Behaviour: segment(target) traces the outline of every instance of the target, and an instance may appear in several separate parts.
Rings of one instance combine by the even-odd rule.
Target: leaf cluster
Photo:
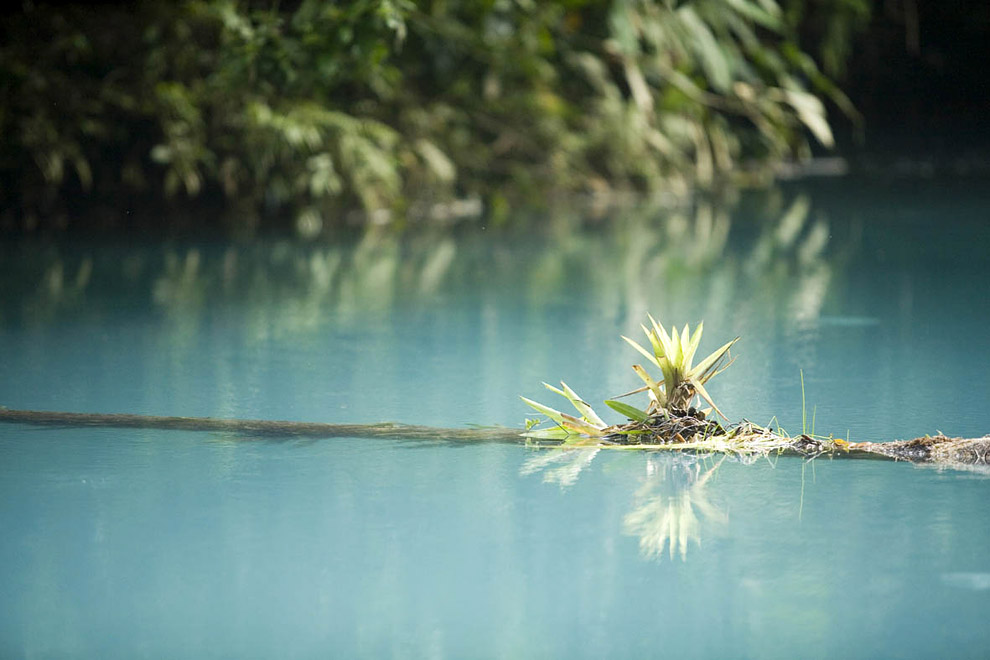
[[[702,336],[703,322],[698,324],[692,334],[687,323],[679,334],[674,325],[669,333],[650,315],[651,328],[642,326],[652,348],[652,353],[627,337],[622,338],[639,351],[664,374],[662,384],[655,381],[641,365],[634,365],[633,369],[646,385],[651,398],[650,412],[659,411],[686,410],[696,394],[705,400],[720,416],[724,417],[712,400],[704,386],[709,380],[729,366],[732,361],[726,361],[730,347],[740,338],[734,338],[693,366],[693,360]]]
[[[549,190],[575,191],[683,189],[709,185],[810,153],[809,135],[827,147],[833,142],[822,99],[849,104],[796,41],[796,31],[776,0],[693,0],[689,2],[630,0],[503,2],[364,0],[343,3],[305,0],[287,5],[230,0],[189,0],[179,3],[141,2],[94,12],[83,3],[60,6],[27,4],[4,25],[0,49],[0,129],[7,138],[0,147],[1,203],[18,214],[45,214],[61,203],[89,198],[115,204],[134,196],[155,200],[216,197],[239,215],[232,221],[248,225],[270,215],[311,227],[340,222],[344,211],[358,206],[371,214],[402,212],[415,200],[474,196],[491,201],[539,199]]]
[[[646,386],[606,401],[606,405],[633,421],[630,425],[607,425],[585,401],[563,382],[561,390],[544,382],[545,387],[569,400],[581,417],[570,415],[521,396],[526,404],[544,415],[556,424],[556,428],[533,431],[528,427],[527,435],[537,438],[560,439],[575,435],[591,438],[600,438],[613,435],[677,435],[677,429],[686,427],[706,433],[717,425],[704,422],[706,413],[695,411],[691,403],[698,396],[725,420],[705,387],[707,382],[730,366],[729,350],[739,338],[732,339],[694,365],[694,358],[702,337],[703,323],[699,323],[692,333],[686,324],[679,333],[674,325],[669,332],[650,315],[651,327],[642,326],[651,346],[650,351],[628,337],[622,337],[661,371],[663,378],[659,382],[640,365],[633,365],[633,369]],[[616,399],[643,391],[647,391],[650,401],[645,411]]]

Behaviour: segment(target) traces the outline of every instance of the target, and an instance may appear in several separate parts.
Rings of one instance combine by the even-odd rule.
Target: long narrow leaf
[[[703,329],[703,321],[698,324],[698,325],[688,341],[688,345],[685,351],[685,369],[689,371],[691,370],[691,365],[698,347],[699,347]]]
[[[687,374],[685,374],[686,378],[695,378],[702,374],[726,353],[733,344],[739,340],[739,337],[736,337],[708,356],[696,366]],[[710,376],[704,380],[710,379]]]
[[[735,361],[734,357],[727,353],[725,357],[727,358],[726,362],[722,364],[716,369],[712,370],[703,380],[699,379],[703,384],[715,376],[721,373],[730,367]]]
[[[613,396],[613,400],[616,399],[622,398],[650,390],[647,386],[642,386],[644,387],[637,388],[633,390],[619,395]]]
[[[562,447],[572,448],[585,447],[598,447],[601,441],[596,437],[591,437],[581,434],[570,434],[564,441]]]
[[[562,390],[558,389],[544,382],[545,387],[567,398],[581,415],[584,420],[598,427],[608,426],[595,412],[589,404],[584,401],[581,397],[561,380]]]
[[[670,339],[672,348],[667,357],[674,366],[682,364],[683,356],[683,350],[680,341],[680,335],[676,326],[671,326],[670,335]]]
[[[584,420],[565,413],[561,413],[563,420],[562,425],[568,428],[576,431],[580,433],[592,436],[599,436],[604,435],[602,428],[597,427],[590,423]]]
[[[659,405],[665,406],[667,402],[667,397],[660,385],[645,370],[641,365],[633,365],[633,369],[637,374],[646,384],[649,389],[653,394]]]
[[[667,357],[666,359],[660,361],[661,370],[664,377],[664,384],[668,395],[672,395],[681,381],[680,373]]]
[[[543,414],[558,424],[562,425],[564,422],[564,416],[561,412],[532,400],[525,397],[520,397],[526,404]]]
[[[526,404],[545,415],[560,426],[574,433],[592,436],[599,436],[604,435],[603,430],[583,420],[559,411],[524,397],[520,397]]]
[[[650,418],[646,412],[635,407],[612,399],[610,399],[603,402],[617,412],[636,422],[644,423]]]
[[[595,436],[599,436],[603,434],[601,429],[583,420],[544,405],[524,397],[520,397],[526,404],[545,415],[559,425],[576,433]]]
[[[673,348],[671,338],[663,327],[650,315],[648,317],[651,322],[653,330],[664,349],[664,355],[670,357]]]
[[[660,364],[657,358],[652,354],[636,342],[628,337],[622,336],[623,339],[636,349],[648,359],[656,366],[660,369]]]
[[[710,380],[716,375],[724,370],[728,366],[724,364],[728,357],[728,354],[726,353],[708,367],[708,369],[701,373],[692,373],[692,377],[696,379],[703,384],[707,383]]]
[[[656,360],[662,359],[665,355],[663,346],[655,333],[641,324],[641,327],[649,340],[655,356],[656,356]]]
[[[695,390],[712,408],[722,419],[728,421],[728,419],[715,404],[705,388],[699,381],[692,379],[691,383]]]

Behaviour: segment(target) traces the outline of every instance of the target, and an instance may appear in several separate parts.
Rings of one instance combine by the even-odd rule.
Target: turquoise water
[[[989,478],[982,474],[870,461],[696,459],[645,453],[536,450],[519,445],[343,439],[289,442],[206,433],[39,428],[0,426],[0,657],[155,658],[472,657],[986,657],[990,650]],[[729,206],[701,203],[679,209],[648,205],[580,217],[566,211],[534,213],[537,230],[466,223],[449,232],[424,228],[346,234],[318,246],[274,239],[235,244],[182,241],[143,245],[115,239],[0,244],[0,403],[13,408],[355,422],[390,420],[453,427],[475,423],[520,426],[528,413],[517,394],[555,403],[539,382],[564,380],[592,402],[636,387],[629,365],[639,360],[618,335],[636,336],[648,310],[669,323],[705,321],[704,351],[740,334],[735,364],[709,390],[729,416],[802,430],[800,372],[805,374],[808,425],[857,440],[906,438],[933,432],[972,436],[988,433],[990,199],[985,186],[931,181],[872,184],[837,181],[745,197]]]

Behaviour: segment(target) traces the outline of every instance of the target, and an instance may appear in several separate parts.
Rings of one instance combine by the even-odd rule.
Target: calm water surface
[[[203,433],[0,427],[0,658],[651,657],[986,658],[990,653],[990,477],[871,461],[701,459],[634,452],[536,450],[521,445],[357,440],[283,441]],[[705,322],[704,351],[740,334],[736,364],[709,387],[727,414],[801,431],[801,371],[805,374],[808,426],[857,440],[906,438],[937,431],[967,436],[989,433],[990,187],[968,183],[859,184],[840,180],[743,199],[730,207],[699,203],[679,211],[645,206],[592,218],[548,211],[528,233],[470,223],[451,232],[416,228],[344,236],[319,246],[278,239],[248,243],[10,242],[0,245],[0,404],[15,408],[353,422],[389,420],[453,427],[476,423],[520,426],[528,413],[517,394],[555,404],[539,382],[564,380],[591,402],[634,388],[636,355],[618,336],[636,336],[648,310],[667,323]]]

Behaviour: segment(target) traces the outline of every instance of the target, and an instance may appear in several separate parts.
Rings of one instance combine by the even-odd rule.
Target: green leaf
[[[562,424],[566,428],[572,429],[580,433],[592,436],[599,436],[604,435],[602,428],[597,427],[586,421],[565,413],[560,413],[564,420]]]
[[[710,380],[730,367],[734,362],[736,358],[732,358],[717,368],[705,374],[702,383],[704,383]]]
[[[649,415],[644,411],[625,403],[611,399],[603,401],[604,403],[617,412],[636,422],[644,423],[649,419]]]
[[[545,387],[567,398],[582,416],[584,420],[598,427],[604,427],[608,425],[599,417],[588,403],[587,403],[561,380],[562,390],[543,382]]]
[[[826,117],[825,107],[817,97],[807,92],[793,89],[785,89],[784,94],[787,101],[796,111],[801,122],[812,132],[815,137],[824,147],[834,147],[834,139]]]
[[[690,342],[689,329],[688,323],[687,325],[686,323],[682,330],[679,342],[679,347],[680,361],[686,371],[689,367],[688,347]]]
[[[650,315],[648,317],[651,322],[653,329],[655,335],[662,346],[663,350],[663,355],[669,359],[672,355],[674,351],[671,337],[667,333],[665,329]]]
[[[630,436],[644,435],[648,435],[652,433],[652,431],[644,429],[626,429],[614,431],[616,434]]]
[[[617,399],[622,398],[643,392],[648,390],[649,388],[645,386],[635,389],[613,397],[613,399]]]
[[[728,422],[727,418],[715,404],[702,384],[697,379],[691,379],[691,384],[699,395],[708,403],[717,414]]]
[[[603,435],[602,429],[599,428],[582,419],[577,418],[524,397],[520,397],[526,404],[545,415],[559,425],[576,433],[597,436]]]
[[[641,327],[646,335],[651,344],[656,360],[658,360],[665,356],[663,347],[655,333],[648,329],[643,325],[641,323]]]
[[[660,369],[660,364],[657,358],[644,348],[636,342],[628,337],[622,336],[623,339],[636,349],[648,359],[656,366]]]
[[[563,413],[525,397],[520,397],[526,404],[543,414],[558,424],[563,424],[564,420]]]
[[[769,5],[777,11],[772,13],[754,3],[749,2],[746,0],[725,0],[726,4],[754,22],[774,31],[780,31],[782,27],[779,15],[780,11],[778,5]]]
[[[661,406],[665,406],[667,402],[667,398],[659,383],[655,381],[641,365],[633,365],[633,369],[637,374],[646,384],[649,389],[653,394],[657,401]]]
[[[680,343],[679,334],[675,325],[671,326],[670,335],[671,350],[669,350],[666,357],[673,367],[682,364],[683,352]]]
[[[677,10],[682,24],[688,32],[691,43],[713,88],[720,92],[726,91],[730,84],[732,76],[730,64],[722,47],[705,22],[700,18],[691,5],[683,5]]]
[[[703,321],[698,324],[698,325],[687,343],[687,347],[685,350],[685,369],[690,370],[693,359],[698,347],[699,347],[703,329]]]
[[[710,379],[714,374],[705,375],[705,372],[715,364],[729,349],[740,338],[736,337],[705,358],[685,376],[689,379],[694,378],[703,383]]]
[[[680,372],[671,364],[670,360],[665,358],[665,359],[661,361],[661,369],[663,373],[665,389],[668,394],[672,394],[677,388],[681,381]]]

